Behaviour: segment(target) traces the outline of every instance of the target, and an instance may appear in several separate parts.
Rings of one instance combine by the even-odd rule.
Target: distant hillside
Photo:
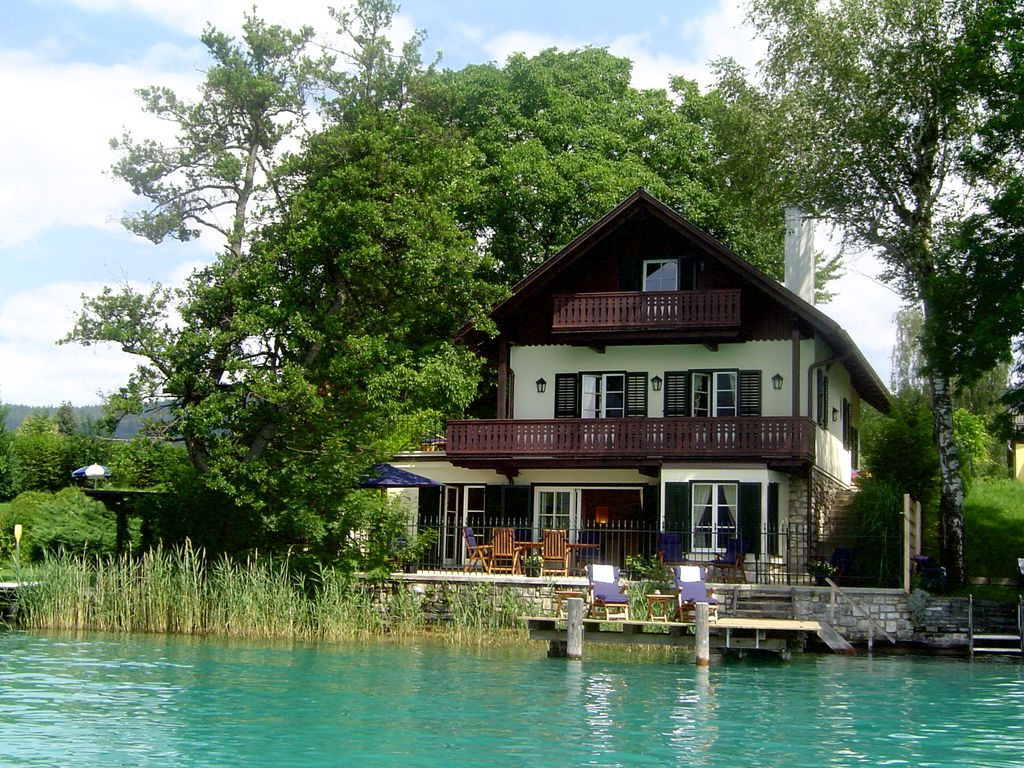
[[[36,413],[52,416],[57,412],[59,406],[35,407],[16,404],[3,404],[9,409],[5,422],[6,428],[10,431],[16,430],[28,415]],[[72,406],[79,426],[97,422],[102,419],[104,415],[103,407],[99,405],[92,406]],[[130,439],[139,431],[139,418],[133,414],[123,418],[115,433],[115,438]]]

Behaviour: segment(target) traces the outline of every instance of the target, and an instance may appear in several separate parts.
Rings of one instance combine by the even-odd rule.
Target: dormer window
[[[643,291],[649,292],[679,291],[678,270],[679,265],[677,259],[655,259],[643,261]]]

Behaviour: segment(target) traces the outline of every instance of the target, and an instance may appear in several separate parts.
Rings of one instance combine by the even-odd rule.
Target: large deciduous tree
[[[802,202],[839,224],[848,243],[872,249],[886,263],[888,279],[910,300],[920,302],[925,312],[925,357],[941,471],[940,518],[940,553],[955,583],[965,579],[963,532],[963,488],[954,438],[950,381],[957,376],[966,381],[992,366],[1008,347],[1007,334],[990,335],[1004,309],[996,296],[988,306],[979,301],[973,320],[979,331],[959,333],[961,354],[946,355],[956,292],[993,264],[981,263],[952,236],[970,206],[978,201],[966,183],[965,165],[984,114],[973,77],[976,51],[971,48],[987,10],[1003,4],[965,0],[844,0],[823,4],[808,0],[754,0],[751,17],[770,45],[764,69],[765,85],[785,129]],[[988,283],[995,292],[1006,286],[994,274]]]
[[[776,199],[768,199],[767,190],[775,188],[770,177],[761,176],[763,196],[748,196],[749,187],[731,187],[727,172],[715,160],[712,135],[725,128],[728,103],[701,95],[696,84],[679,77],[673,81],[674,99],[663,89],[637,89],[631,84],[632,62],[597,47],[568,51],[546,50],[532,57],[515,53],[501,66],[489,64],[442,72],[414,92],[414,98],[479,149],[481,194],[466,201],[464,218],[494,260],[496,278],[507,285],[515,283],[638,187],[644,187],[769,272],[781,276],[782,220]]]
[[[475,393],[479,375],[476,357],[442,342],[498,295],[476,276],[485,271],[473,236],[458,225],[459,200],[471,195],[476,176],[465,143],[409,105],[403,94],[420,71],[415,43],[395,57],[384,34],[395,6],[386,0],[362,0],[351,16],[338,16],[355,47],[348,56],[357,66],[345,75],[328,78],[337,95],[325,111],[332,123],[279,168],[264,167],[268,189],[280,190],[272,217],[247,227],[243,241],[238,226],[222,231],[229,247],[212,265],[195,273],[181,290],[113,291],[89,299],[69,339],[83,343],[112,342],[146,359],[113,402],[130,409],[150,400],[170,403],[170,419],[161,428],[185,440],[191,459],[209,485],[263,516],[262,534],[252,544],[329,543],[335,552],[355,523],[350,498],[363,471],[437,425],[440,416],[461,411]],[[242,91],[259,86],[255,56],[240,55]],[[224,109],[234,96],[206,90],[210,110]],[[143,157],[138,164],[144,175],[164,167]],[[300,39],[282,31],[278,35],[297,44]],[[265,29],[250,18],[249,29]],[[181,323],[170,321],[173,308]]]

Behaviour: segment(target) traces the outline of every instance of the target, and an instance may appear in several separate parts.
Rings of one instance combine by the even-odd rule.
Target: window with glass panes
[[[678,259],[659,259],[657,260],[644,260],[643,265],[643,288],[644,292],[676,291],[678,287]]]
[[[692,535],[693,549],[699,551],[724,551],[729,541],[737,536],[737,512],[738,486],[734,483],[701,483],[692,483]]]
[[[693,372],[691,383],[691,415],[695,417],[707,417],[711,416],[730,417],[737,415],[737,371],[723,371],[721,372]]]

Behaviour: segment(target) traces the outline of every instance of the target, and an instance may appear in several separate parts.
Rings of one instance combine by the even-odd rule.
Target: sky
[[[5,115],[0,121],[0,402],[36,406],[97,403],[124,383],[138,361],[112,347],[56,343],[70,331],[83,295],[96,295],[105,285],[178,285],[195,267],[210,262],[223,243],[211,232],[188,244],[167,241],[157,246],[126,231],[118,219],[141,202],[108,171],[116,158],[108,142],[128,130],[138,137],[158,136],[167,129],[141,113],[135,88],[164,84],[185,98],[195,93],[208,62],[198,37],[207,23],[235,35],[252,0],[13,0],[5,5],[0,31],[0,99]],[[457,69],[471,63],[502,62],[514,52],[534,54],[546,48],[604,47],[633,61],[634,86],[665,88],[671,75],[684,75],[707,87],[711,84],[708,62],[729,55],[753,71],[764,48],[743,23],[743,8],[732,0],[648,0],[638,4],[592,0],[492,2],[488,0],[405,0],[392,33],[404,40],[416,29],[425,30],[424,59],[441,53],[441,66]],[[837,298],[820,308],[846,329],[886,384],[899,298],[875,278],[879,265],[869,254],[847,259],[844,277],[830,285]],[[316,0],[264,0],[256,4],[259,17],[291,27],[310,24],[326,44],[336,31],[325,4]],[[818,247],[832,251],[828,230],[819,229]],[[340,8],[346,0],[328,2]]]

